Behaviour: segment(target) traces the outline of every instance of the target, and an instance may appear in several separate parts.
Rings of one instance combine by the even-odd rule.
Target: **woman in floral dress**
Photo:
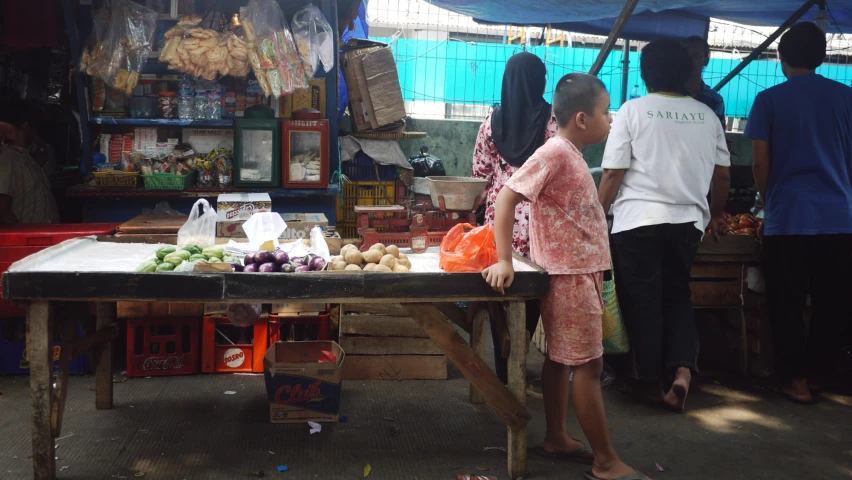
[[[546,140],[554,136],[557,130],[557,123],[552,114],[552,107],[543,98],[546,85],[546,67],[542,60],[530,53],[524,52],[512,56],[508,61],[504,72],[500,106],[486,117],[479,131],[473,156],[472,176],[488,180],[485,193],[485,212],[484,221],[494,225],[495,202],[500,191],[509,179]],[[513,238],[513,250],[528,259],[530,255],[529,234],[529,203],[523,202],[516,208]],[[495,363],[497,376],[505,383],[507,379],[507,361],[501,355],[499,336],[494,322],[490,322],[495,348]],[[527,329],[531,335],[535,331],[540,315],[539,301],[529,301],[527,305]]]

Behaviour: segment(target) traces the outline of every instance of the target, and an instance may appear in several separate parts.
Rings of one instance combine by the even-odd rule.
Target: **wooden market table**
[[[494,293],[478,273],[448,273],[438,270],[436,250],[420,255],[411,253],[412,271],[408,273],[345,273],[331,272],[296,274],[194,273],[132,273],[135,266],[155,251],[158,245],[117,243],[113,237],[88,237],[66,241],[15,263],[2,277],[4,296],[27,303],[27,346],[29,354],[32,409],[33,470],[35,479],[56,478],[54,439],[60,436],[71,358],[92,349],[96,363],[96,408],[113,408],[111,342],[117,336],[116,311],[117,301],[164,301],[182,303],[270,303],[291,301],[325,303],[388,303],[416,321],[471,383],[470,401],[474,403],[488,403],[508,428],[508,469],[511,479],[525,475],[527,450],[526,425],[530,417],[525,405],[527,339],[524,301],[544,296],[549,288],[549,276],[535,265],[516,258],[516,277],[512,288],[502,297]],[[511,341],[508,362],[508,389],[483,360],[487,327],[483,306],[495,317],[505,317]],[[62,302],[95,302],[97,306],[97,332],[75,341],[73,317],[55,314]],[[58,374],[54,384],[51,351],[54,324],[60,331],[62,344]],[[459,325],[471,334],[471,343],[466,342],[451,323]],[[465,301],[471,306],[465,312],[456,303]]]

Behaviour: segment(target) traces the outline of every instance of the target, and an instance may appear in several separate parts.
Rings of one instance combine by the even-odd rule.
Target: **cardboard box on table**
[[[269,404],[271,423],[300,423],[309,421],[322,422],[337,422],[339,417],[343,374],[344,352],[338,344],[332,341],[319,341],[315,342],[278,342],[270,346],[264,360],[264,376]],[[323,351],[332,352],[337,362],[318,362]]]
[[[283,241],[310,238],[310,231],[315,225],[327,229],[329,222],[323,213],[284,213],[280,216],[287,226],[286,230],[279,236],[279,241]],[[222,238],[247,238],[242,226],[245,221],[233,221],[229,222],[219,221],[217,224],[217,237]]]
[[[243,193],[239,194],[220,194],[217,199],[217,217],[218,222],[245,222],[255,213],[272,211],[271,199],[268,193]]]

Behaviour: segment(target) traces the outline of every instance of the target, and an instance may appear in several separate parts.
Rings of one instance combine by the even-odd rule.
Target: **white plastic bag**
[[[279,245],[278,239],[286,228],[286,224],[278,213],[270,212],[260,212],[253,215],[242,225],[251,246],[256,250],[260,250],[264,243],[271,241],[273,249]]]
[[[289,254],[290,258],[297,257],[303,257],[309,254],[313,254],[321,257],[328,262],[331,258],[330,251],[326,240],[320,227],[316,226],[312,228],[310,235],[310,246],[306,245],[302,240],[297,240],[293,242],[282,244],[279,249]]]
[[[205,199],[200,199],[194,204],[188,220],[179,230],[178,235],[178,249],[193,244],[205,247],[215,245],[217,214]],[[199,206],[203,206],[203,213],[200,212]]]

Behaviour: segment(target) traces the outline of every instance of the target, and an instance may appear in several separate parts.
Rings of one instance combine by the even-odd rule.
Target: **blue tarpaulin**
[[[622,35],[626,39],[647,40],[661,36],[680,37],[706,34],[707,23],[710,17],[748,25],[765,26],[779,26],[804,4],[804,0],[640,0]],[[623,8],[626,0],[512,0],[428,0],[434,5],[459,13],[471,16],[477,21],[484,23],[519,25],[548,25],[575,32],[606,35]],[[826,0],[830,32],[852,33],[852,0]],[[819,11],[815,6],[802,20],[813,20]]]

